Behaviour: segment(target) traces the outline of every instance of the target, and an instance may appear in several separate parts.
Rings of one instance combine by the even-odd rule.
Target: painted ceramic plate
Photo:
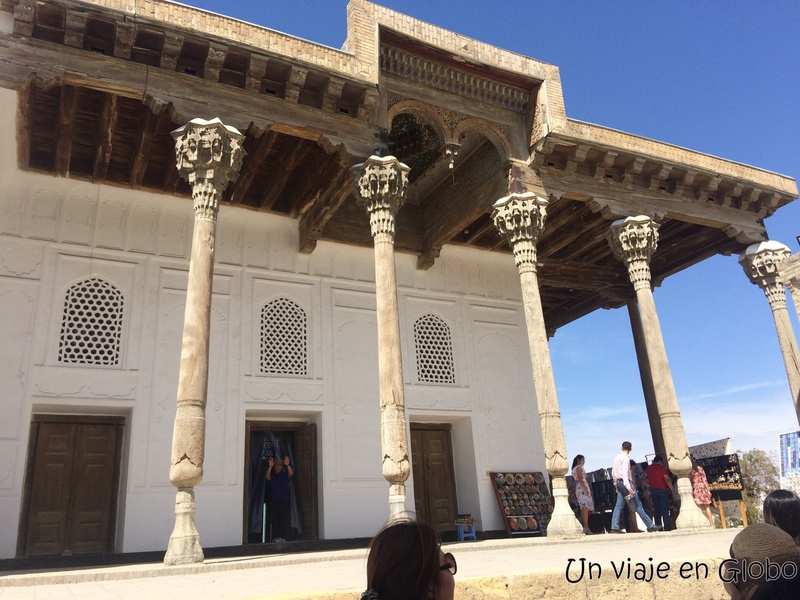
[[[499,485],[503,484],[505,480],[504,474],[500,473],[496,473],[494,478],[496,483]]]
[[[527,520],[527,524],[529,529],[533,530],[537,528],[537,523],[536,519],[532,517],[528,517]]]
[[[512,530],[516,530],[515,531],[519,529],[519,523],[518,523],[516,518],[513,518],[509,520],[509,524]]]
[[[534,480],[532,474],[525,474],[524,477],[525,483],[529,485],[532,484],[533,484]]]
[[[510,485],[514,484],[515,479],[513,474],[507,474],[505,477],[505,479],[506,483]]]
[[[511,508],[507,506],[504,509],[505,514],[508,515],[511,513]]]
[[[519,518],[518,521],[518,525],[521,530],[527,530],[528,528],[528,524],[526,519],[524,518]]]
[[[532,510],[534,514],[538,514],[539,512],[539,508],[537,506],[533,506],[532,509]]]
[[[522,474],[516,474],[515,479],[516,484],[521,485],[524,483],[524,479]]]
[[[543,475],[540,473],[536,473],[533,477],[536,484],[542,484],[544,481]]]

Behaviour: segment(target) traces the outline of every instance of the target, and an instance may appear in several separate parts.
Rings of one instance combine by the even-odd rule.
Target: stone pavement
[[[543,598],[571,600],[575,598],[600,599],[635,595],[637,599],[715,600],[728,598],[719,579],[718,570],[738,529],[708,531],[601,535],[566,541],[543,538],[519,538],[445,544],[446,551],[454,553],[458,563],[456,599],[479,600]],[[200,600],[216,598],[237,599],[284,599],[357,600],[365,585],[366,549],[214,559],[200,565],[165,567],[160,564],[144,564],[44,572],[0,573],[0,600],[35,599],[147,599],[180,597]],[[600,565],[592,567],[592,579],[588,577],[588,562]],[[662,578],[657,577],[657,565],[663,562],[661,572]],[[581,579],[581,558],[587,568]],[[637,561],[645,565],[636,572]],[[613,570],[623,569],[619,576]]]

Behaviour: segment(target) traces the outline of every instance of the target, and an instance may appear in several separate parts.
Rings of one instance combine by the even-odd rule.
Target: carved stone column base
[[[204,562],[204,554],[200,542],[199,534],[194,523],[194,518],[196,507],[193,488],[179,488],[176,495],[176,506],[175,511],[176,519],[174,529],[171,535],[163,563],[168,566],[199,563]]]
[[[389,504],[390,512],[389,521],[394,521],[404,517],[406,514],[406,492],[405,485],[390,485],[389,498]]]
[[[679,477],[677,483],[677,488],[681,501],[680,512],[675,524],[677,529],[706,529],[710,528],[710,524],[706,516],[694,502],[691,483],[687,477]]]
[[[552,479],[552,493],[554,501],[554,508],[550,521],[547,526],[547,536],[550,538],[575,538],[583,536],[582,526],[569,506],[567,485],[564,476],[559,476]]]

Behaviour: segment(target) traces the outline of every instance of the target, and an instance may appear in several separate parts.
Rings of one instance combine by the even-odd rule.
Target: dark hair
[[[663,459],[662,455],[658,454],[656,454],[653,459],[653,463],[663,463]]]
[[[793,492],[789,490],[780,489],[772,492],[766,496],[763,506],[764,520],[767,523],[778,527],[797,540],[800,535],[800,498]]]
[[[624,441],[622,444],[622,450],[629,450],[629,452],[632,448],[632,446],[631,442],[628,441]]]
[[[381,600],[424,600],[427,596],[430,586],[435,590],[438,585],[439,569],[440,536],[430,525],[408,519],[388,523],[370,542],[367,564],[367,587],[375,591]]]
[[[578,464],[580,460],[585,458],[583,454],[580,454],[576,455],[573,461],[572,466],[571,468],[574,469]]]

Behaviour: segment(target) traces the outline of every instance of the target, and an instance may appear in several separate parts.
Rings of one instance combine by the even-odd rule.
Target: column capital
[[[523,193],[513,193],[495,202],[491,217],[501,237],[507,239],[513,250],[516,265],[520,273],[527,271],[536,271],[536,244],[545,224],[547,199],[536,196],[532,191]]]
[[[208,121],[198,118],[173,131],[172,135],[175,140],[177,168],[179,174],[192,185],[195,214],[198,219],[216,220],[221,195],[226,186],[237,179],[245,153],[242,144],[244,137],[237,129],[223,124],[218,118]]]
[[[380,157],[373,154],[363,163],[355,165],[352,169],[354,176],[354,190],[357,204],[364,207],[369,213],[372,237],[376,240],[393,241],[395,230],[395,217],[405,200],[405,196],[408,185],[408,175],[410,168],[393,156]]]
[[[635,289],[650,287],[650,273],[649,262],[657,247],[658,239],[658,225],[648,216],[640,215],[614,221],[610,226],[607,239],[615,257],[626,265],[632,283]]]
[[[778,242],[773,240],[750,245],[740,256],[739,261],[750,281],[761,288],[764,292],[772,309],[785,308],[786,300],[782,278],[779,271],[780,264],[791,255],[789,248]]]

